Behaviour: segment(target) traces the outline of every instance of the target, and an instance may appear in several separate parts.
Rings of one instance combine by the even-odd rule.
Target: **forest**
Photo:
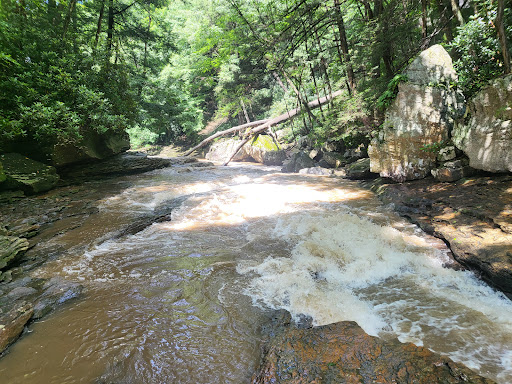
[[[510,72],[510,43],[512,39],[512,8],[509,0],[262,0],[61,0],[2,0],[0,12],[0,152],[39,152],[58,143],[78,142],[88,132],[129,132],[132,148],[171,143],[192,145],[198,141],[198,134],[209,122],[219,129],[276,116],[297,107],[301,110],[299,117],[285,123],[292,128],[290,140],[307,134],[318,145],[328,140],[365,141],[378,130],[385,110],[396,94],[402,71],[423,50],[434,44],[441,44],[450,52],[459,76],[457,87],[469,98],[489,80]],[[341,91],[334,103],[312,110],[307,103],[337,91]]]

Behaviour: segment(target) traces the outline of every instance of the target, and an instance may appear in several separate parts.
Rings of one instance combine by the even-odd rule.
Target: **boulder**
[[[436,152],[428,149],[447,140],[455,120],[461,117],[465,110],[464,98],[462,94],[451,88],[449,84],[457,80],[450,56],[441,46],[433,46],[419,55],[405,72],[408,81],[398,85],[399,93],[386,113],[383,129],[377,137],[373,139],[368,151],[371,162],[371,171],[399,182],[408,180],[425,178],[436,165]]]
[[[53,166],[49,166],[39,162],[30,159],[20,154],[14,153],[0,154],[0,160],[3,164],[4,172],[6,179],[1,185],[2,189],[7,189],[12,190],[19,189],[28,194],[34,194],[44,192],[55,187],[59,180],[59,176]]]
[[[33,309],[32,305],[24,302],[20,302],[15,304],[10,310],[5,313],[1,313],[5,308],[0,309],[0,353],[2,352],[20,336],[26,324],[31,318],[33,313]]]
[[[130,148],[130,142],[128,133],[124,131],[109,131],[101,134],[94,131],[85,133],[79,143],[58,143],[49,149],[49,156],[53,165],[60,167],[75,163],[96,160],[102,160],[123,152]]]
[[[205,157],[208,160],[216,162],[224,162],[228,160],[241,142],[241,140],[237,139],[224,139],[215,142],[211,146],[208,152]],[[243,161],[251,159],[251,157],[246,151],[246,146],[243,146],[233,159],[233,161]]]
[[[282,165],[286,157],[286,153],[278,147],[272,138],[268,135],[259,135],[244,146],[247,154],[253,159],[257,162],[267,165]]]
[[[320,165],[327,168],[338,168],[343,165],[345,164],[344,158],[340,153],[336,152],[323,152],[322,158],[320,161]]]
[[[281,170],[284,173],[298,173],[301,169],[308,168],[312,168],[316,166],[315,161],[311,159],[307,153],[303,151],[299,151],[292,154],[290,158],[285,161]]]
[[[512,74],[502,78],[496,79],[477,93],[469,102],[469,120],[467,124],[456,124],[453,133],[453,143],[469,157],[471,167],[491,172],[512,172]]]
[[[363,384],[378,383],[385,384],[397,383],[424,384],[447,383],[473,383],[490,384],[494,381],[479,376],[463,365],[411,343],[402,344],[396,339],[387,341],[368,335],[354,322],[340,322],[334,324],[308,329],[299,329],[291,326],[271,341],[259,371],[252,377],[252,384],[347,383],[359,383]]]
[[[370,161],[369,157],[364,159],[357,160],[357,161],[346,166],[346,177],[359,180],[367,179],[378,175],[371,173],[370,168]]]

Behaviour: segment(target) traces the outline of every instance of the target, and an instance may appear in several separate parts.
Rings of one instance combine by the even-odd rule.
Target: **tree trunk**
[[[114,21],[114,4],[113,0],[109,0],[108,15],[107,39],[107,44],[108,60],[109,58],[110,60],[113,43]]]
[[[461,12],[457,0],[450,0],[452,11],[460,26],[463,26],[465,23]]]
[[[504,0],[498,0],[497,11],[497,15],[495,20],[495,24],[502,52],[505,69],[505,74],[511,73],[510,53],[508,48],[506,35],[505,32],[505,27],[503,22],[504,10]]]
[[[336,22],[338,27],[340,48],[343,56],[343,60],[346,68],[347,80],[349,86],[349,90],[350,94],[354,94],[356,86],[355,78],[352,65],[350,53],[349,52],[344,23],[341,11],[340,0],[334,0],[334,6]]]
[[[105,5],[105,0],[103,0],[101,4],[101,6],[98,19],[96,31],[94,47],[94,50],[96,50],[99,40],[99,38],[101,31],[103,17]]]
[[[62,37],[64,41],[72,16],[75,12],[76,2],[76,0],[71,0],[67,14],[64,22],[63,33]]]
[[[427,38],[428,31],[427,30],[427,4],[426,0],[422,0],[422,36],[424,40]]]

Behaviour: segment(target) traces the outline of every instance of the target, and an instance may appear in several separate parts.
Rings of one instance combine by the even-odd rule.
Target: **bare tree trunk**
[[[463,26],[465,23],[461,12],[457,0],[450,0],[452,11],[460,26]]]
[[[503,20],[504,12],[504,0],[498,0],[497,9],[497,15],[495,20],[495,24],[502,52],[505,69],[505,73],[507,74],[511,72],[510,51],[509,53]]]
[[[422,36],[424,40],[427,38],[428,31],[427,30],[427,5],[426,0],[422,0]]]
[[[341,11],[340,0],[334,0],[334,5],[336,21],[338,27],[339,37],[339,41],[344,63],[346,68],[347,79],[349,86],[349,90],[351,94],[355,94],[356,83],[352,65],[350,53],[349,52],[344,23]]]
[[[114,21],[114,4],[113,0],[109,0],[108,15],[107,39],[107,44],[108,60],[109,58],[110,60],[113,43]]]
[[[242,107],[242,109],[244,113],[245,119],[246,117],[246,122],[249,123],[250,123],[250,119],[244,102],[242,98],[240,99],[240,103]]]
[[[98,44],[99,38],[101,31],[103,17],[105,5],[105,0],[103,0],[101,4],[101,6],[97,24],[96,35],[95,37],[94,50],[96,50]]]

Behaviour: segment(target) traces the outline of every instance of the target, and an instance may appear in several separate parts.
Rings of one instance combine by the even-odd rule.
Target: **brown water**
[[[478,281],[469,272],[456,272],[442,267],[447,251],[442,243],[426,235],[384,207],[368,192],[349,182],[334,178],[282,175],[272,168],[236,164],[229,167],[201,168],[175,167],[121,180],[132,184],[125,192],[101,201],[101,210],[80,227],[56,239],[55,244],[70,247],[68,254],[36,271],[38,277],[60,276],[81,282],[86,288],[84,298],[62,308],[48,318],[31,326],[31,333],[20,340],[0,362],[0,383],[247,383],[259,360],[260,348],[259,328],[267,319],[270,309],[286,308],[295,316],[305,314],[313,317],[315,325],[344,320],[356,320],[368,333],[414,342],[445,354],[502,383],[512,383],[512,306],[510,302]],[[170,201],[180,202],[170,222],[154,224],[138,234],[107,241],[94,241],[109,232]]]

